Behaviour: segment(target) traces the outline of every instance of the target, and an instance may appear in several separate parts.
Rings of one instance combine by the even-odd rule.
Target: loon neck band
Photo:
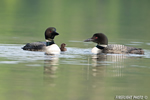
[[[54,40],[49,38],[45,40],[47,41],[45,42],[50,42]]]
[[[50,40],[46,40],[46,46],[51,46],[49,45],[55,44],[53,40],[54,39],[48,39]]]
[[[96,47],[99,49],[103,49],[108,46],[106,45],[97,45]]]

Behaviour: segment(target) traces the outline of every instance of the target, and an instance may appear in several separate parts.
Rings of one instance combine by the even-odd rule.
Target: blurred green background
[[[150,34],[149,35],[150,30],[149,25],[150,27],[150,1],[148,0],[73,0],[17,0],[1,0],[0,3],[0,43],[13,43],[17,44],[38,41],[44,41],[44,32],[46,28],[51,26],[56,27],[60,35],[55,38],[56,43],[68,42],[70,40],[82,41],[87,38],[91,37],[94,33],[98,32],[102,32],[108,36],[109,42],[120,42],[119,38],[124,39],[132,39],[145,40],[149,40]]]

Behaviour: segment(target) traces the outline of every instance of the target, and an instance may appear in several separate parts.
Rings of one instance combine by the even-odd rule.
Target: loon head
[[[56,38],[54,37],[60,34],[56,32],[56,28],[52,27],[50,27],[46,29],[45,34],[45,38],[46,40],[50,40]]]
[[[108,45],[108,40],[106,36],[107,35],[105,35],[102,33],[96,33],[92,36],[93,37],[85,40],[83,41],[86,42],[90,42],[90,41],[94,42],[98,44],[104,45]]]

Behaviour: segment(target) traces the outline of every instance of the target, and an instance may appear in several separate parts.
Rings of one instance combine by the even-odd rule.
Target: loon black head
[[[52,27],[50,27],[46,29],[45,34],[45,38],[46,40],[50,40],[56,38],[54,37],[60,34],[56,32],[56,28]]]
[[[90,38],[83,41],[86,42],[90,42],[90,41],[94,42],[98,44],[104,45],[108,45],[108,40],[106,36],[107,35],[105,35],[102,33],[95,33],[92,38]]]

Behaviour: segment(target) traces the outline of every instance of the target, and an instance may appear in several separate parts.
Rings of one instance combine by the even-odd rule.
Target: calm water
[[[79,0],[73,1],[67,0],[61,1],[63,0],[31,0],[1,0],[0,3],[0,55],[0,100],[114,100],[116,96],[121,96],[132,97],[130,100],[136,97],[140,100],[145,98],[138,98],[138,97],[142,96],[149,100],[150,96],[150,61],[150,27],[150,11],[149,13],[150,5],[149,7],[150,1],[146,0],[105,0],[83,1]],[[91,48],[97,44],[91,43],[85,43],[82,41],[90,37],[97,32],[102,32],[108,36],[109,42],[111,44],[121,44],[145,49],[145,55],[126,54],[126,55],[115,54],[99,55],[93,55],[91,52]],[[55,38],[55,42],[59,45],[62,43],[67,43],[67,52],[64,52],[56,56],[45,55],[44,52],[38,52],[24,51],[20,48],[29,42],[44,41],[44,32],[46,28],[51,26],[56,27],[60,35]]]

